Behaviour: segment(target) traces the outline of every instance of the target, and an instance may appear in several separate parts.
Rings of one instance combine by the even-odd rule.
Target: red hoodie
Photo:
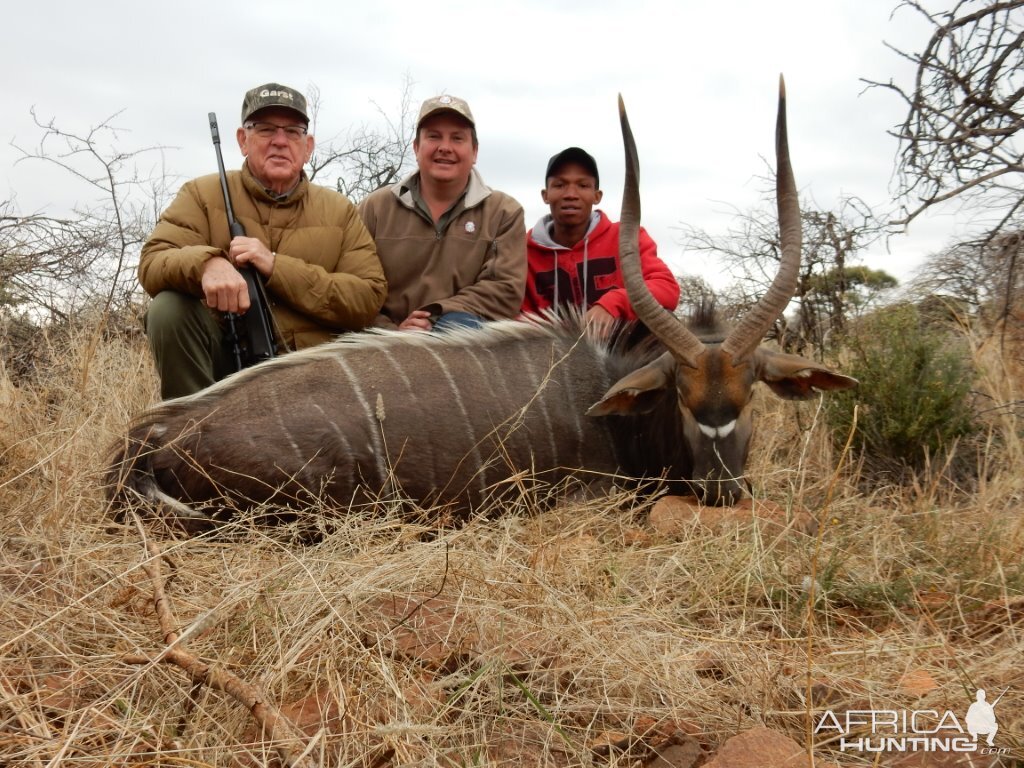
[[[596,303],[614,317],[629,320],[637,319],[625,291],[619,260],[619,223],[614,223],[601,211],[595,211],[587,234],[571,249],[554,242],[549,233],[550,214],[543,217],[527,235],[528,274],[522,311],[536,313],[549,306],[569,304],[578,306],[584,311]],[[669,268],[657,255],[657,246],[642,227],[639,236],[642,274],[654,298],[671,312],[676,308],[681,289]]]

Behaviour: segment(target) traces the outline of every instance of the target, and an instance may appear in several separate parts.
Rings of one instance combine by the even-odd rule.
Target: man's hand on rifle
[[[259,239],[245,236],[237,236],[232,239],[229,249],[229,260],[236,266],[250,265],[266,278],[270,278],[274,270],[276,254],[268,249]]]
[[[224,312],[243,313],[249,309],[250,303],[247,283],[235,267],[225,257],[213,256],[204,263],[201,280],[205,303],[210,307]]]

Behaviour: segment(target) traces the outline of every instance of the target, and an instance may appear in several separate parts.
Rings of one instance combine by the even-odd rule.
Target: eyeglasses
[[[286,137],[289,141],[296,142],[300,141],[307,133],[307,127],[293,124],[292,125],[282,126],[267,122],[251,122],[244,125],[247,130],[253,131],[256,135],[262,139],[271,139],[276,136],[277,132],[280,130],[284,131]]]

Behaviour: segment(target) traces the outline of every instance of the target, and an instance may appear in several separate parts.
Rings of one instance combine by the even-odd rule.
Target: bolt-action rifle
[[[226,324],[225,343],[235,362],[237,371],[275,357],[273,321],[262,275],[256,270],[246,265],[237,268],[247,284],[251,308],[244,314],[226,313]],[[231,238],[247,235],[243,225],[235,218],[229,192],[226,174],[221,151],[219,131],[215,112],[208,115],[213,143],[215,148],[220,180]]]

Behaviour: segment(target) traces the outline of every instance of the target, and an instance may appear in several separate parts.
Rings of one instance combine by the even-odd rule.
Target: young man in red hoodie
[[[527,234],[528,277],[522,311],[536,313],[545,308],[572,304],[583,311],[587,326],[594,335],[605,338],[618,320],[634,320],[636,316],[627,298],[620,267],[619,244],[619,225],[594,208],[602,199],[596,160],[580,147],[569,147],[552,157],[548,163],[542,197],[551,209]],[[657,246],[642,227],[639,236],[641,265],[644,279],[656,300],[672,312],[677,306],[680,290],[675,278],[667,266],[657,255]]]

